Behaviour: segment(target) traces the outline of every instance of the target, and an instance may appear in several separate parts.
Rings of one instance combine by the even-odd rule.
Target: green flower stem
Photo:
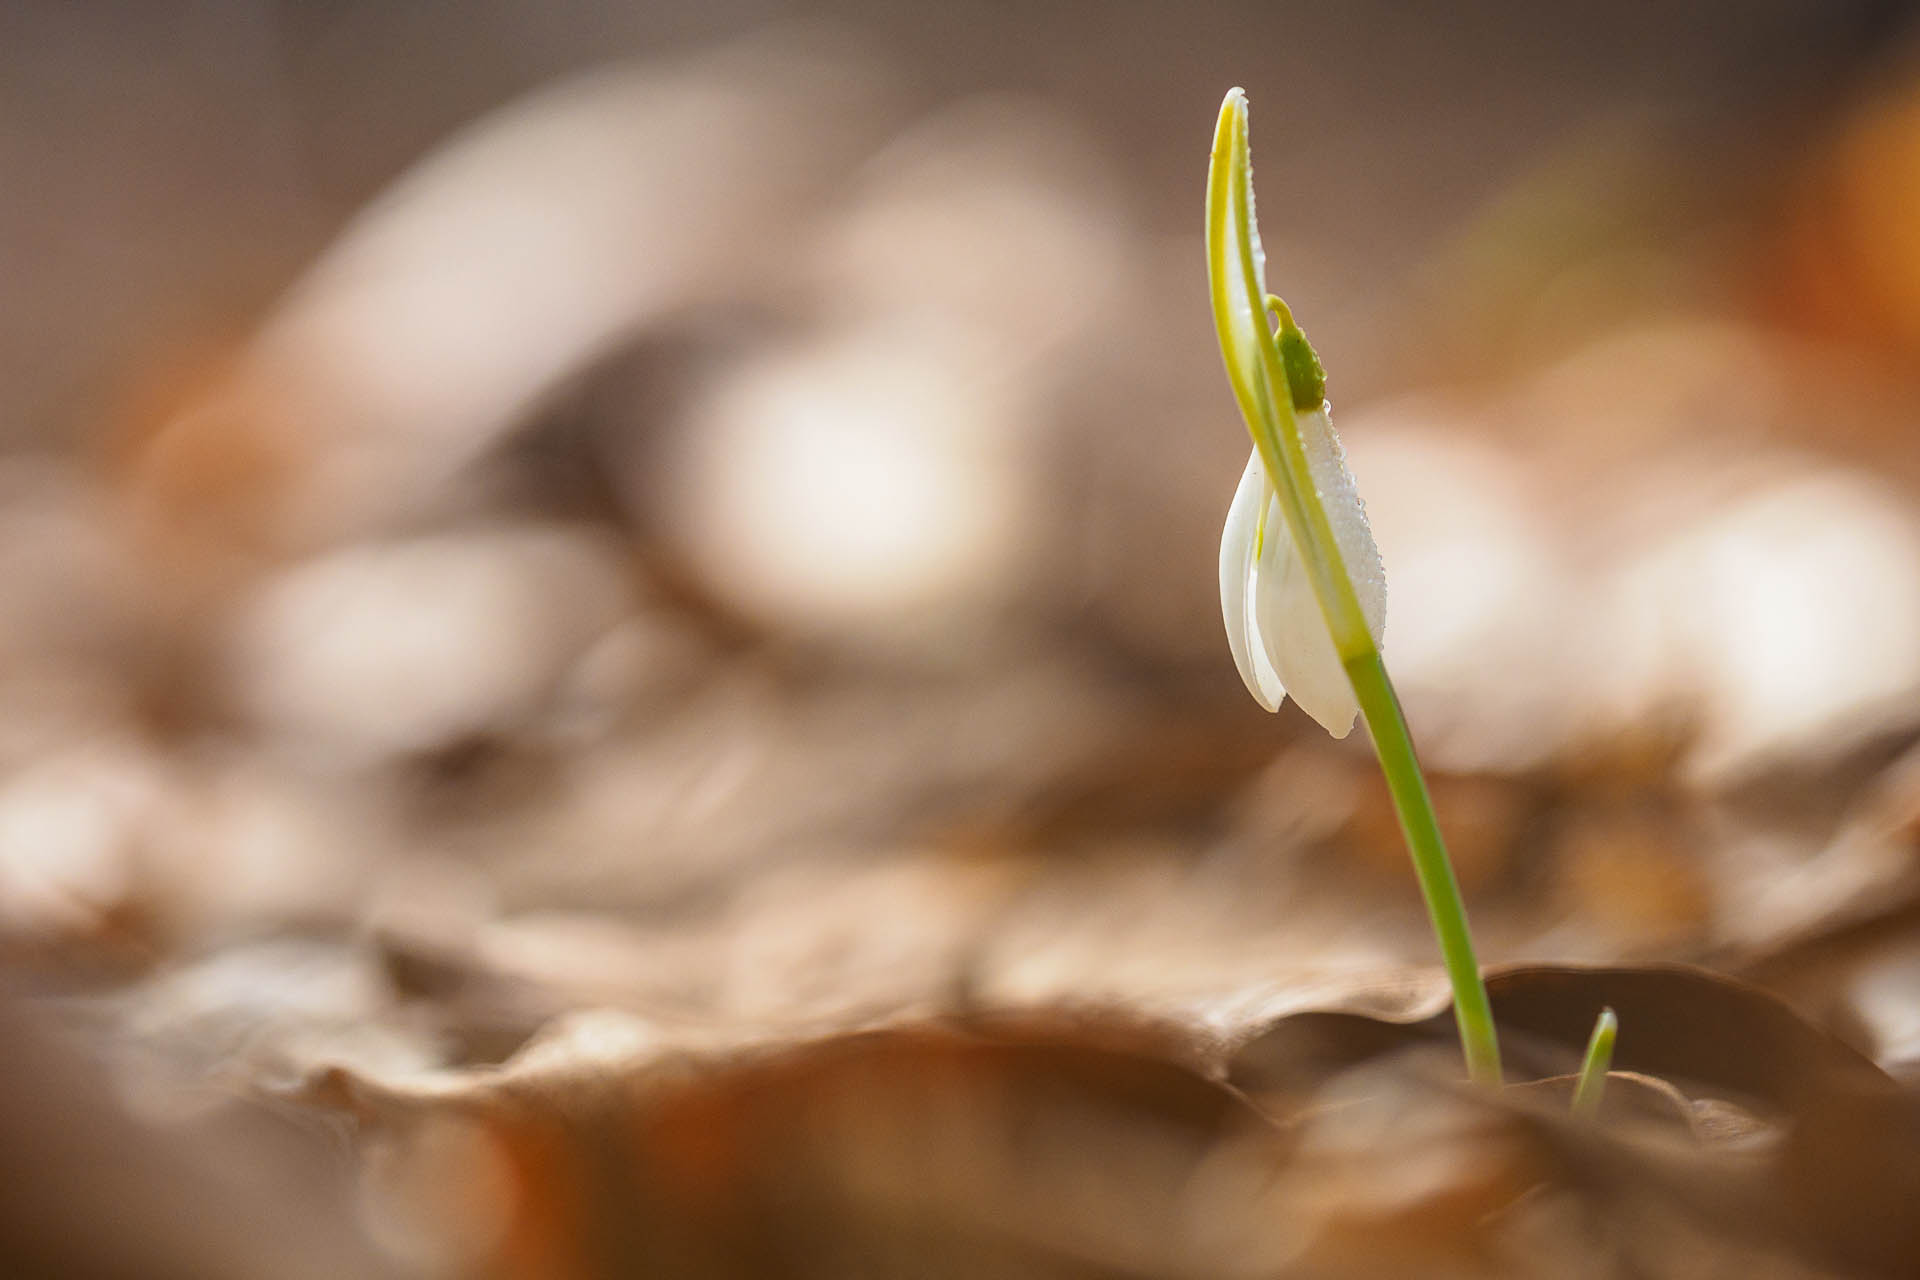
[[[1463,901],[1397,695],[1378,649],[1369,645],[1364,652],[1342,659],[1382,767],[1453,992],[1455,1017],[1469,1074],[1475,1082],[1498,1086],[1502,1075],[1494,1021],[1487,992],[1479,970]]]
[[[1579,1117],[1590,1117],[1596,1114],[1604,1092],[1607,1074],[1610,1069],[1617,1032],[1617,1018],[1612,1008],[1603,1008],[1598,1016],[1588,1044],[1572,1102],[1572,1113]]]
[[[1294,408],[1294,394],[1279,341],[1269,327],[1269,311],[1279,316],[1284,331],[1291,331],[1291,316],[1264,288],[1253,213],[1247,103],[1237,88],[1223,102],[1214,140],[1208,184],[1206,233],[1213,312],[1229,380],[1315,594],[1374,741],[1436,935],[1451,986],[1468,1072],[1474,1081],[1497,1085],[1501,1077],[1495,1028],[1471,940],[1464,907],[1400,705],[1370,631],[1310,468]]]

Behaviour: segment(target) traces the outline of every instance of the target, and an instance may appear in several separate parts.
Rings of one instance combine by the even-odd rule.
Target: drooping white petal
[[[1269,512],[1267,535],[1256,573],[1252,607],[1261,643],[1288,691],[1301,707],[1336,738],[1346,737],[1359,710],[1312,585],[1311,578],[1286,527],[1276,499]]]
[[[1256,450],[1237,491],[1222,552],[1223,607],[1229,618],[1229,639],[1244,680],[1263,706],[1275,709],[1282,689],[1336,738],[1348,735],[1359,710],[1305,565],[1293,541]],[[1342,449],[1324,407],[1297,415],[1314,484],[1330,523],[1369,630],[1377,645],[1384,629],[1385,589],[1383,567]],[[1230,594],[1229,544],[1240,554],[1252,550],[1250,541],[1242,548],[1238,538],[1251,536],[1261,504],[1267,508],[1264,544],[1243,595]],[[1272,706],[1265,696],[1264,668],[1274,673]],[[1244,614],[1247,620],[1244,638],[1231,620]],[[1244,510],[1255,493],[1260,503]]]
[[[1329,406],[1324,402],[1317,410],[1296,413],[1302,442],[1313,481],[1330,524],[1369,631],[1377,646],[1383,638],[1386,604],[1386,588],[1383,565],[1342,446],[1331,425]]]
[[[1261,512],[1271,501],[1272,493],[1257,451],[1252,453],[1231,504],[1223,532],[1220,555],[1220,578],[1223,619],[1237,671],[1254,699],[1268,711],[1276,711],[1286,692],[1259,634],[1249,599],[1256,573],[1255,546]],[[1285,538],[1285,530],[1269,523],[1265,536]]]

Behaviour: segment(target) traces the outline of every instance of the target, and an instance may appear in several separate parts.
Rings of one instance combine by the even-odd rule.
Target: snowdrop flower
[[[1384,619],[1384,576],[1365,514],[1327,412],[1324,371],[1284,303],[1266,292],[1263,255],[1254,216],[1246,97],[1238,87],[1227,94],[1217,124],[1208,178],[1206,240],[1213,313],[1229,381],[1254,445],[1223,532],[1220,569],[1223,613],[1237,669],[1260,705],[1274,711],[1288,692],[1334,736],[1344,738],[1363,709],[1448,974],[1468,1075],[1495,1087],[1502,1080],[1497,1034],[1459,891],[1406,722],[1379,649]]]
[[[1214,311],[1230,382],[1256,443],[1228,512],[1219,556],[1222,610],[1234,662],[1248,689],[1264,708],[1275,712],[1287,694],[1336,738],[1349,734],[1359,709],[1346,667],[1347,661],[1377,654],[1384,624],[1385,584],[1380,558],[1324,399],[1324,372],[1283,302],[1266,293],[1263,252],[1254,220],[1244,96],[1235,90],[1222,112],[1209,188],[1207,238]],[[1270,327],[1270,312],[1280,319],[1278,334]]]
[[[1344,738],[1353,726],[1359,707],[1311,580],[1283,516],[1279,501],[1257,448],[1252,451],[1227,515],[1219,556],[1222,609],[1232,656],[1246,687],[1267,711],[1276,711],[1287,694],[1336,738]],[[1296,416],[1315,488],[1335,536],[1373,642],[1379,644],[1384,625],[1385,585],[1380,558],[1324,400],[1317,408]]]

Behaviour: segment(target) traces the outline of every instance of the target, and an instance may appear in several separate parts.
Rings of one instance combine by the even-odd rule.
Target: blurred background
[[[1248,89],[1269,276],[1312,336],[1388,570],[1387,648],[1490,959],[1695,960],[1755,976],[1883,1063],[1912,1071],[1920,1044],[1920,22],[1885,0],[1566,4],[706,3],[24,3],[0,7],[0,942],[10,1009],[48,1048],[6,1067],[16,1134],[78,1073],[99,1096],[43,1135],[49,1205],[4,1213],[58,1243],[110,1199],[84,1153],[218,1129],[256,1196],[310,1231],[337,1168],[235,1101],[330,1069],[385,1081],[500,1063],[560,1015],[611,1008],[660,1035],[779,1036],[963,1008],[1108,1007],[1212,1026],[1343,976],[1431,962],[1423,916],[1363,733],[1336,744],[1290,705],[1266,717],[1239,686],[1221,633],[1215,571],[1220,524],[1248,447],[1220,369],[1205,298],[1200,217],[1210,127],[1228,86]],[[420,1274],[460,1274],[484,1246],[389,1220],[338,1188],[338,1247]]]

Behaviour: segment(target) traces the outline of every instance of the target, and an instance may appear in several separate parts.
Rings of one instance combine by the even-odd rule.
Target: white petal
[[[1223,531],[1220,556],[1220,579],[1223,618],[1236,668],[1250,693],[1267,711],[1276,711],[1286,692],[1262,641],[1253,612],[1248,609],[1248,598],[1256,567],[1254,557],[1256,532],[1262,508],[1271,501],[1271,492],[1257,450],[1252,453],[1231,504]],[[1269,524],[1266,536],[1270,539],[1277,535],[1273,525]],[[1284,538],[1284,528],[1277,533]]]
[[[1304,710],[1338,739],[1349,734],[1359,709],[1306,570],[1275,499],[1269,509],[1265,543],[1255,577],[1253,611],[1267,655],[1287,689]]]
[[[1378,646],[1383,637],[1386,603],[1386,588],[1383,565],[1342,446],[1331,425],[1328,406],[1324,401],[1318,410],[1297,413],[1301,437],[1313,481],[1327,515],[1370,633]]]

